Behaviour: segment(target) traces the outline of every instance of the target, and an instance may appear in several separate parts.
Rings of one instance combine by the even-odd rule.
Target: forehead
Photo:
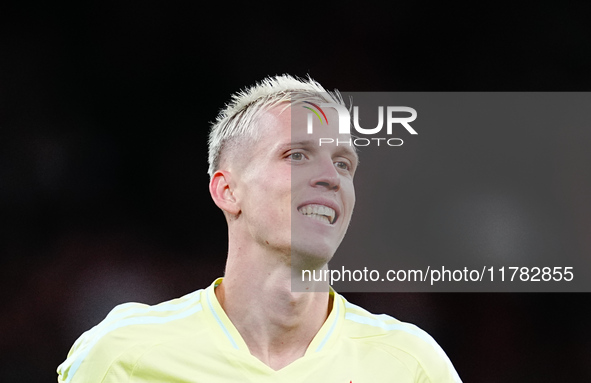
[[[350,152],[349,154],[357,159],[357,154],[349,133],[339,133],[338,120],[338,113],[333,108],[324,108],[321,115],[311,112],[305,103],[295,103],[291,105],[287,104],[277,106],[263,112],[257,122],[259,131],[261,136],[259,142],[265,141],[267,146],[269,141],[298,143],[303,142],[309,142],[320,148],[332,149],[341,152]]]

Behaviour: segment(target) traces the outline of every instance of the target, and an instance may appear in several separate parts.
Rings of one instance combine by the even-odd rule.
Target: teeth
[[[330,224],[334,223],[335,218],[336,214],[333,209],[323,205],[312,204],[308,205],[302,207],[297,210],[304,215],[318,220],[324,222],[330,223]]]

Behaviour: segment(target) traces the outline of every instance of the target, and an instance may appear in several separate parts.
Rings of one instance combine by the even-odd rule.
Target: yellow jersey
[[[249,349],[217,300],[214,289],[222,281],[221,277],[207,288],[193,292],[183,297],[152,306],[135,303],[122,304],[114,308],[101,323],[83,334],[74,344],[66,359],[58,368],[58,382],[63,383],[145,383],[149,382],[186,383],[265,382],[380,383],[385,382],[442,383],[461,382],[446,354],[428,334],[414,325],[401,322],[387,315],[375,315],[349,302],[331,289],[333,306],[329,316],[310,344],[304,356],[278,371],[274,370],[249,353]]]

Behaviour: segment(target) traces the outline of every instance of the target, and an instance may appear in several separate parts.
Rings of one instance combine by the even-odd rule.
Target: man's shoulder
[[[83,334],[83,337],[91,339],[101,338],[123,328],[130,333],[131,337],[136,334],[138,329],[149,329],[153,333],[159,333],[168,328],[168,326],[159,326],[174,323],[174,327],[178,327],[178,321],[197,313],[202,310],[202,294],[203,290],[198,290],[181,297],[153,305],[132,302],[122,304],[117,306],[95,327]],[[137,340],[144,340],[147,338],[143,337]]]
[[[431,381],[461,382],[447,355],[430,334],[413,324],[401,321],[387,314],[374,314],[359,306],[349,302],[343,298],[345,308],[343,333],[350,341],[358,343],[379,352],[386,358],[392,358],[416,365]]]
[[[428,343],[434,342],[433,338],[425,331],[413,324],[401,321],[387,314],[375,314],[355,304],[349,302],[345,299],[343,299],[345,310],[345,322],[348,331],[348,335],[353,338],[361,338],[374,339],[378,341],[390,342],[398,336],[409,337],[420,339]]]
[[[204,290],[198,290],[184,296],[157,304],[151,305],[136,303],[127,303],[116,306],[101,322],[81,335],[72,346],[67,358],[58,368],[61,381],[70,381],[72,376],[80,370],[83,375],[89,374],[95,376],[106,374],[115,360],[123,358],[133,359],[135,354],[139,355],[147,349],[154,345],[180,338],[186,335],[189,326],[195,334],[199,328],[199,321],[195,318],[202,310],[202,298]]]

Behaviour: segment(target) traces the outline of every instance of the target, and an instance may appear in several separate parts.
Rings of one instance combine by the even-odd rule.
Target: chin
[[[298,269],[307,270],[322,269],[333,257],[335,250],[334,246],[312,246],[309,243],[304,246],[295,246],[292,242],[291,261],[292,267],[297,267]]]

